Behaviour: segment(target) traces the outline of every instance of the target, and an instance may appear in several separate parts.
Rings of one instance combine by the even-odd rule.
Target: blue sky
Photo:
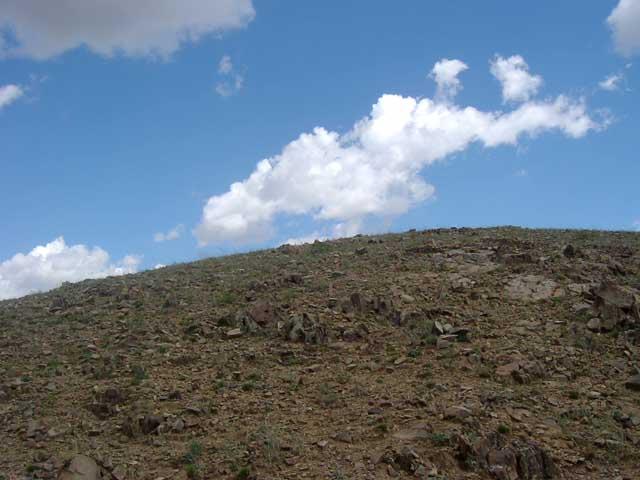
[[[0,4],[0,223],[0,298],[50,288],[63,280],[128,272],[207,256],[280,244],[288,240],[444,226],[511,225],[634,230],[640,220],[638,142],[638,69],[640,0],[507,2],[499,1],[328,1],[322,2],[223,0],[158,1],[153,9],[119,0],[99,9],[79,0],[61,2],[58,9],[43,9],[36,0],[7,0]],[[229,194],[231,183],[245,181],[265,158],[271,170]],[[431,70],[443,59],[440,76]],[[464,112],[470,106],[483,118]],[[402,133],[393,129],[407,121]],[[304,132],[307,140],[294,142]]]

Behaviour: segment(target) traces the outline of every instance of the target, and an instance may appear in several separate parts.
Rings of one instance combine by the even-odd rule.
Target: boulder
[[[328,330],[317,318],[313,318],[306,313],[292,315],[282,328],[286,339],[290,341],[299,342],[303,342],[309,344],[324,344],[328,342]]]
[[[77,455],[72,458],[68,464],[58,475],[58,480],[101,480],[109,477],[103,476],[103,471],[93,459],[84,455]]]
[[[558,478],[560,474],[558,469],[549,453],[534,441],[521,439],[509,440],[504,436],[497,433],[493,433],[472,443],[460,434],[457,440],[457,457],[464,468],[476,464],[496,478],[506,480],[538,480]]]

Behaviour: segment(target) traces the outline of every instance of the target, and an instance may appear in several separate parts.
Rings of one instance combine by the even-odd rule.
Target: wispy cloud
[[[244,75],[237,71],[229,55],[224,55],[219,62],[218,67],[218,74],[221,78],[215,86],[215,90],[220,96],[227,97],[234,95],[242,89],[244,85]]]
[[[620,73],[612,74],[608,76],[598,84],[601,89],[607,91],[615,91],[619,89],[621,83],[624,79],[624,75]]]
[[[528,73],[525,62],[516,56],[504,70],[515,69],[526,75],[499,75],[506,100],[526,100],[511,111],[484,111],[472,106],[460,107],[453,102],[455,93],[461,88],[458,77],[467,67],[463,62],[448,59],[437,63],[432,73],[441,94],[434,99],[384,95],[372,106],[370,114],[354,124],[351,130],[342,134],[319,127],[286,145],[280,154],[259,162],[248,178],[232,184],[227,192],[210,197],[203,210],[201,221],[194,232],[201,245],[228,243],[248,243],[264,241],[275,233],[275,222],[277,217],[308,215],[324,229],[329,226],[328,236],[347,236],[361,231],[366,219],[372,216],[388,219],[406,212],[416,204],[434,196],[435,188],[422,178],[421,171],[428,166],[478,143],[488,148],[503,145],[517,146],[523,136],[535,137],[546,131],[558,131],[571,138],[578,138],[604,126],[590,116],[583,99],[573,99],[563,95],[542,100],[531,99],[542,81]],[[496,56],[493,65],[502,58]]]
[[[184,231],[184,227],[181,223],[167,232],[166,233],[162,232],[158,232],[154,234],[154,241],[159,243],[162,242],[175,240],[181,237],[181,236]]]

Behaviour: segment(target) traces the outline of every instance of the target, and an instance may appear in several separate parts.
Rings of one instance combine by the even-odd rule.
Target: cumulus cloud
[[[543,82],[542,76],[536,75],[529,74],[529,67],[521,55],[515,55],[508,58],[497,56],[490,62],[490,70],[493,76],[497,78],[502,85],[502,90],[503,102],[511,101],[515,102],[528,100],[537,93]]]
[[[10,84],[4,86],[0,86],[0,110],[14,102],[24,95],[24,91],[21,86]]]
[[[607,19],[607,22],[612,31],[614,43],[617,51],[624,56],[630,56],[640,51],[640,0],[620,0],[618,4]]]
[[[3,0],[0,4],[0,52],[6,56],[23,56],[41,60],[50,58],[79,47],[83,46],[100,55],[111,56],[118,54],[129,56],[150,56],[167,57],[179,49],[182,44],[197,41],[203,36],[246,26],[255,16],[252,0],[143,0],[110,0],[106,1],[68,0],[45,1],[37,0]]]
[[[224,55],[221,59],[218,65],[218,75],[223,78],[216,84],[215,90],[220,96],[227,97],[231,96],[241,90],[244,84],[244,76],[236,70],[229,55]]]
[[[458,75],[469,68],[466,64],[459,60],[442,59],[435,64],[429,76],[433,78],[437,86],[436,99],[444,101],[453,99],[462,88],[462,82],[458,79]]]
[[[624,74],[612,74],[608,76],[597,85],[603,90],[610,91],[614,91],[620,89],[620,84],[624,78]]]
[[[67,246],[62,236],[43,246],[38,246],[26,254],[19,253],[0,264],[0,300],[18,297],[32,293],[50,290],[59,286],[64,282],[68,281],[72,282],[90,278],[101,278],[114,275],[121,275],[136,272],[141,261],[140,257],[131,255],[124,257],[120,262],[112,263],[108,253],[99,247],[89,248],[84,245],[77,245]]]
[[[181,223],[172,229],[165,233],[161,232],[154,233],[154,241],[159,243],[162,242],[175,240],[181,237],[181,236],[184,231],[184,227]]]
[[[304,133],[283,148],[280,154],[260,161],[248,178],[232,184],[227,192],[210,197],[203,209],[201,221],[194,231],[200,245],[230,242],[258,243],[267,239],[274,233],[274,222],[279,215],[310,215],[317,221],[330,226],[333,235],[348,236],[360,231],[366,219],[375,216],[388,219],[408,211],[412,206],[433,196],[434,188],[419,175],[424,168],[475,143],[488,147],[503,145],[516,145],[523,136],[533,137],[544,132],[555,130],[571,138],[578,138],[601,126],[589,116],[584,100],[561,95],[553,99],[527,101],[511,111],[483,111],[472,106],[463,107],[446,101],[386,94],[380,97],[369,114],[343,135],[318,126],[311,133]]]

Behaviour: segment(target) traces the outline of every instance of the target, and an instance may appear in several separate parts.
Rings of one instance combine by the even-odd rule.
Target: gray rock
[[[587,326],[587,328],[592,331],[599,331],[602,327],[602,323],[599,318],[592,318],[588,321]]]
[[[82,455],[76,455],[69,463],[67,467],[62,470],[58,476],[58,480],[103,480],[102,470],[94,460],[89,457]]]
[[[444,413],[444,418],[450,420],[461,420],[472,416],[472,411],[466,407],[460,406],[451,406],[446,409]]]
[[[536,301],[550,298],[556,296],[562,296],[564,292],[555,281],[539,275],[521,275],[513,278],[509,281],[506,287],[506,292],[507,296],[513,299],[532,301]]]
[[[324,344],[328,342],[328,332],[326,326],[322,325],[318,320],[313,318],[307,313],[292,315],[285,324],[283,329],[285,337],[291,341],[298,342],[302,342],[310,344]]]
[[[636,375],[632,377],[628,380],[625,382],[625,386],[627,389],[640,392],[640,374],[636,374]]]

